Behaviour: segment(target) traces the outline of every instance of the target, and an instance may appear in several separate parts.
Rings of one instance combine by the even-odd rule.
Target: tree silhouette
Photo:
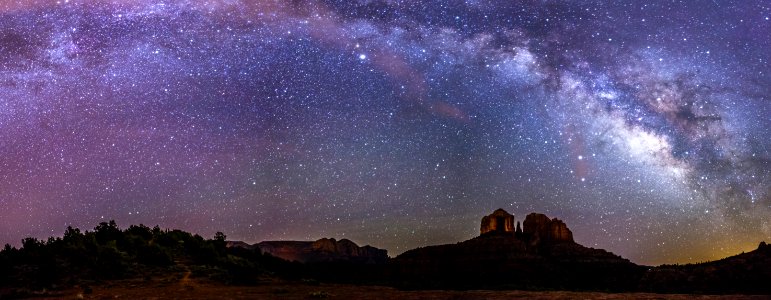
[[[269,263],[275,264],[275,258],[264,256],[258,251],[242,249],[230,249],[226,247],[226,235],[218,231],[211,240],[179,230],[163,230],[158,226],[151,228],[142,224],[130,226],[122,231],[114,220],[97,224],[93,231],[84,231],[68,226],[61,238],[50,237],[45,242],[32,237],[22,239],[22,247],[18,249],[6,244],[0,253],[0,286],[15,285],[39,288],[49,287],[65,280],[70,283],[85,280],[124,278],[167,271],[169,266],[182,264],[195,265],[196,275],[230,282],[251,282],[262,270],[263,260],[267,259]]]

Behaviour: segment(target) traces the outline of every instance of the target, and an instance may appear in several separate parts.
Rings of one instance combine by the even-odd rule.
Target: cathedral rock
[[[515,232],[514,220],[514,216],[510,214],[504,210],[499,208],[489,215],[482,218],[481,225],[480,234],[484,234],[490,232]]]
[[[563,221],[556,218],[550,219],[546,215],[537,213],[532,213],[527,215],[523,224],[523,231],[526,236],[530,237],[531,241],[540,242],[538,241],[557,242],[561,242],[565,241],[574,242],[573,237],[571,232]]]
[[[481,223],[480,234],[483,235],[491,232],[516,234],[518,238],[522,237],[534,244],[538,244],[541,242],[574,242],[572,232],[568,228],[564,222],[556,218],[551,219],[544,214],[534,213],[528,214],[522,224],[524,228],[518,229],[520,223],[515,223],[515,216],[500,208],[489,215],[483,217]]]

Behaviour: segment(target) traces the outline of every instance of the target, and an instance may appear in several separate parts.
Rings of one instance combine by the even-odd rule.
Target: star
[[[699,262],[747,251],[771,235],[771,175],[769,171],[769,68],[767,4],[749,1],[740,11],[718,2],[719,10],[686,3],[641,4],[631,0],[591,5],[572,1],[548,4],[536,2],[425,1],[413,6],[400,1],[306,2],[141,0],[133,1],[10,2],[0,9],[0,229],[0,242],[16,245],[27,235],[44,239],[67,223],[85,230],[108,218],[123,226],[141,223],[185,230],[209,237],[220,230],[230,238],[251,243],[269,239],[303,240],[342,236],[398,254],[412,248],[465,240],[478,224],[478,218],[499,207],[512,207],[516,216],[539,211],[566,221],[579,243],[607,249],[642,264]]]

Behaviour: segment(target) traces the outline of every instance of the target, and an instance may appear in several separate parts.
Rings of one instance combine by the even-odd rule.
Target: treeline
[[[168,275],[169,271],[201,277],[202,276],[228,283],[252,281],[265,272],[266,267],[283,263],[275,258],[261,255],[258,251],[226,247],[226,236],[218,231],[211,240],[179,230],[162,230],[157,226],[150,228],[144,225],[133,225],[121,231],[114,221],[100,223],[93,231],[82,232],[77,228],[67,227],[63,237],[52,237],[45,241],[34,238],[26,238],[22,240],[22,247],[18,249],[7,244],[0,252],[0,285],[15,286],[27,286],[31,288],[42,288],[60,285],[72,285],[87,281],[142,277],[149,279],[154,275]]]

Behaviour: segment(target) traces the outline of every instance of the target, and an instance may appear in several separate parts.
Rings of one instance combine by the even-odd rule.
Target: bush
[[[111,279],[123,277],[126,274],[127,266],[124,255],[117,248],[114,241],[107,245],[99,247],[96,259],[96,270],[101,277]]]
[[[171,255],[163,248],[156,244],[145,245],[139,246],[136,255],[138,262],[149,265],[160,266],[167,266],[173,264],[174,261]]]

